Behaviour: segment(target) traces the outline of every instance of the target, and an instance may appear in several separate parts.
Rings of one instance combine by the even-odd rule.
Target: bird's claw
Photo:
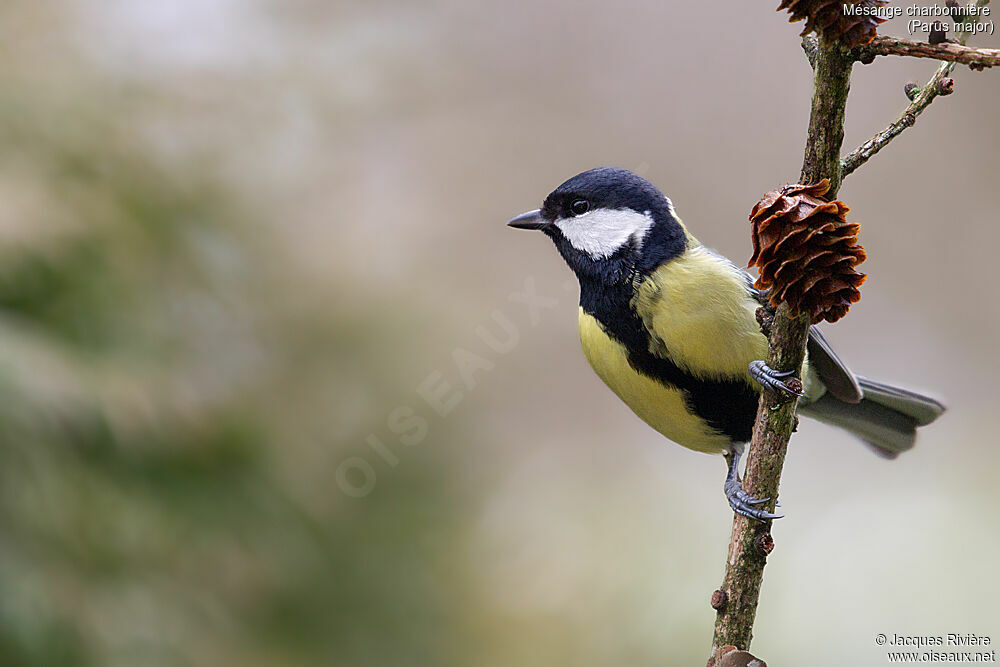
[[[732,492],[740,502],[751,505],[755,505],[767,502],[770,498],[757,499],[749,495],[742,487],[740,482],[733,481],[731,482],[727,482],[727,498],[730,492]]]
[[[801,382],[794,377],[794,371],[779,372],[772,369],[762,360],[755,360],[750,363],[748,368],[750,376],[767,389],[779,395],[789,397],[802,397]],[[786,382],[784,378],[792,378]]]
[[[780,515],[769,512],[756,506],[771,500],[768,498],[758,499],[749,495],[742,487],[740,482],[730,478],[725,485],[725,492],[730,505],[734,512],[755,520],[764,521],[781,518],[785,515]]]

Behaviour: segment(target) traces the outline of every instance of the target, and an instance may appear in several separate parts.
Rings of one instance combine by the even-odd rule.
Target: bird
[[[573,176],[547,195],[540,209],[529,210],[507,221],[510,228],[541,231],[551,239],[579,282],[579,334],[584,356],[599,378],[641,419],[669,440],[696,451],[724,456],[727,465],[724,492],[733,512],[762,522],[782,517],[759,507],[770,499],[756,498],[744,491],[738,470],[745,445],[750,439],[761,392],[767,390],[798,399],[797,413],[836,426],[859,438],[878,454],[891,459],[914,446],[917,428],[931,423],[946,410],[935,398],[856,375],[846,366],[815,324],[810,328],[800,384],[791,382],[792,372],[777,372],[766,365],[768,342],[757,319],[757,309],[768,302],[766,292],[755,288],[752,275],[699,242],[679,218],[670,199],[649,181],[623,168],[599,167]]]

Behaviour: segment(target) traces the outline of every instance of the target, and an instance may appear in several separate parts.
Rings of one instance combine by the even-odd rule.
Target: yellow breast
[[[634,307],[642,318],[650,334],[654,353],[671,359],[676,365],[697,377],[710,378],[744,376],[749,382],[748,365],[752,360],[767,358],[767,341],[756,322],[755,313],[758,304],[749,295],[743,278],[728,262],[700,246],[694,246],[681,256],[665,263],[639,285],[634,298]]]
[[[584,355],[594,370],[610,389],[642,419],[661,434],[677,443],[694,450],[712,453],[726,452],[730,443],[727,437],[708,427],[705,422],[688,411],[684,393],[677,389],[669,388],[647,376],[640,374],[629,365],[625,348],[607,335],[598,321],[581,308],[579,319],[580,334]]]
[[[637,286],[632,306],[646,328],[651,354],[667,359],[692,376],[710,380],[740,379],[759,387],[747,371],[751,361],[767,358],[768,344],[757,323],[755,313],[758,304],[747,291],[745,277],[730,263],[693,242],[687,251],[663,264]],[[688,448],[708,452],[723,452],[730,446],[729,438],[713,429],[688,409],[683,392],[638,372],[629,364],[625,347],[607,335],[600,323],[580,308],[580,332],[584,355],[599,377],[644,421],[666,437]],[[825,388],[805,362],[803,370],[806,400],[816,400]]]

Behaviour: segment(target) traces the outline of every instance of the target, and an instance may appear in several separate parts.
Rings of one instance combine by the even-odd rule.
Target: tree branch
[[[892,37],[877,37],[869,44],[859,48],[859,61],[867,54],[874,56],[884,56],[891,55],[933,59],[981,67],[991,67],[1000,65],[1000,49],[986,49],[970,47],[960,44],[947,42],[936,44],[900,39]]]
[[[938,95],[950,93],[950,87],[946,82],[954,68],[957,61],[952,60],[941,64],[928,82],[920,88],[919,93],[895,120],[890,125],[843,158],[841,165],[842,177],[846,177],[866,162],[906,129],[914,125],[917,118]],[[934,48],[946,46],[963,48],[969,36],[969,32],[961,32],[957,34],[957,44],[919,45]],[[975,7],[982,7],[988,4],[989,0],[977,0]],[[974,51],[986,52],[998,50],[972,49]],[[876,41],[892,38],[876,38]],[[894,40],[899,43],[904,40]]]
[[[835,198],[843,178],[880,150],[904,129],[914,123],[917,115],[937,96],[950,93],[953,83],[948,77],[958,61],[977,67],[999,64],[988,60],[996,56],[992,50],[963,48],[969,33],[958,33],[958,44],[935,46],[882,38],[875,40],[872,50],[856,49],[848,51],[834,41],[806,36],[801,44],[814,70],[814,87],[806,148],[799,183],[814,184],[825,178],[831,180],[826,198]],[[895,122],[842,161],[839,156],[843,140],[844,119],[852,66],[855,61],[870,62],[878,55],[899,54],[946,59],[923,89],[906,88],[912,102]],[[722,586],[712,595],[712,606],[717,612],[710,667],[732,646],[745,650],[749,649],[766,558],[774,547],[769,522],[759,522],[735,515]],[[795,400],[788,401],[765,389],[761,394],[753,430],[743,487],[751,496],[770,499],[759,507],[770,513],[774,510],[789,439],[797,424]],[[781,303],[773,315],[768,331],[769,349],[767,364],[777,371],[793,371],[800,376],[809,329],[809,319],[804,316],[792,316],[787,304]],[[990,0],[976,0],[975,7],[983,7]]]
[[[720,647],[731,644],[745,651],[749,648],[766,558],[773,546],[769,524],[735,515],[723,584],[713,597],[713,603],[718,602],[712,653],[713,659]],[[854,58],[838,44],[821,39],[815,59],[814,88],[808,134],[800,182],[813,184],[824,178],[830,179],[829,199],[835,197],[841,180],[839,155],[843,139],[844,116]],[[796,425],[795,402],[785,400],[765,390],[761,395],[753,430],[744,482],[745,491],[756,497],[772,499],[761,506],[768,511],[774,511],[788,441]],[[768,365],[775,370],[793,370],[800,376],[809,327],[808,317],[790,317],[787,305],[783,304],[777,309],[770,331]]]

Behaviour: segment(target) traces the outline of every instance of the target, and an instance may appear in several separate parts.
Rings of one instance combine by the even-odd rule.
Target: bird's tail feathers
[[[855,404],[843,402],[827,394],[814,403],[802,407],[803,414],[829,424],[845,429],[863,441],[878,454],[887,458],[895,458],[900,453],[913,447],[916,437],[916,429],[932,422],[945,411],[945,407],[935,399],[903,389],[858,377],[864,396],[863,401]]]
[[[935,399],[907,390],[864,378],[857,377],[865,399],[891,409],[911,418],[917,427],[927,425],[942,415],[946,409],[942,403]]]

